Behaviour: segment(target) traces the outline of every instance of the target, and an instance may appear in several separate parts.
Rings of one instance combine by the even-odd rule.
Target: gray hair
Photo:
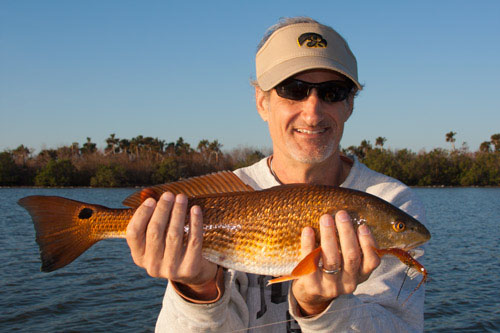
[[[275,24],[267,29],[262,39],[259,43],[257,47],[257,53],[273,33],[278,30],[286,26],[301,23],[316,23],[320,24],[319,22],[309,17],[301,16],[299,17],[283,17],[279,19],[278,23]]]

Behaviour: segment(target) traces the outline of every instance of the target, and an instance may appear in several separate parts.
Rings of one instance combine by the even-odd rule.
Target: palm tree
[[[217,141],[219,140],[215,140],[210,143],[209,144],[208,149],[209,147],[210,157],[213,153],[215,156],[215,162],[218,163],[219,159],[219,154],[221,154],[221,152],[222,144]]]
[[[203,139],[201,140],[200,140],[197,147],[198,151],[202,153],[207,150],[209,145],[209,141],[207,139]]]
[[[384,137],[380,137],[380,136],[376,138],[376,142],[375,145],[378,146],[383,147],[384,143],[388,140]]]
[[[175,155],[176,151],[175,150],[175,143],[173,142],[169,142],[164,149],[166,153],[167,156],[171,157],[171,156]]]
[[[487,141],[483,141],[485,142],[482,142],[479,148],[480,151],[483,152],[487,152],[485,153],[491,152],[491,142]]]
[[[360,159],[364,157],[362,152],[360,148],[357,146],[352,145],[342,150],[345,155],[353,155],[359,158]]]
[[[183,141],[185,140],[181,137],[179,137],[179,138],[175,144],[175,150],[177,155],[179,156],[185,154],[187,155],[191,153],[192,151],[192,150],[189,143]]]
[[[208,140],[204,139],[198,143],[198,144],[197,148],[200,153],[205,161],[208,161],[210,157],[209,150],[209,146],[210,142]]]
[[[82,145],[81,152],[85,154],[87,154],[94,153],[96,150],[96,144],[92,142],[90,137],[87,137],[87,142]]]
[[[495,152],[500,152],[500,133],[496,133],[498,134],[493,134],[490,139],[491,139],[491,143],[493,144]]]
[[[161,155],[163,154],[165,145],[165,141],[157,138],[154,138],[151,143],[151,148],[153,153],[154,152],[158,161],[161,159]]]
[[[148,136],[146,137],[144,137],[142,142],[145,150],[151,152],[154,140],[152,137]]]
[[[455,150],[454,142],[457,140],[453,137],[458,133],[451,131],[447,133],[446,134],[446,142],[450,142],[452,146],[452,150]]]
[[[121,139],[119,142],[119,149],[123,152],[127,154],[131,153],[130,152],[130,146],[131,144],[129,140],[127,139]]]
[[[365,157],[367,152],[372,149],[372,145],[371,145],[370,141],[366,140],[362,140],[360,144],[359,149],[361,152],[363,157]]]
[[[73,142],[71,146],[71,152],[72,156],[77,155],[79,155],[80,150],[79,145],[79,143],[77,142]]]
[[[112,133],[109,138],[106,139],[107,147],[106,145],[105,151],[106,153],[111,152],[114,154],[116,153],[118,149],[118,145],[120,141],[118,138],[116,138],[114,133]]]
[[[130,146],[131,150],[135,150],[136,156],[137,157],[139,157],[140,150],[142,150],[144,138],[142,135],[138,135],[137,137],[131,139],[130,144]]]

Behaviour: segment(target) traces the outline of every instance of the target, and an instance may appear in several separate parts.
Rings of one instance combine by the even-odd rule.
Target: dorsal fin
[[[133,208],[137,207],[145,200],[150,197],[154,198],[156,200],[160,199],[161,194],[168,191],[177,194],[183,193],[190,197],[212,194],[235,192],[251,192],[255,190],[244,182],[231,171],[223,171],[202,176],[194,177],[179,181],[146,188],[132,194],[123,201],[123,205]]]

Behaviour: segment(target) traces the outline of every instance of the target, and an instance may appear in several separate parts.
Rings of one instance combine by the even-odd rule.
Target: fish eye
[[[393,222],[392,225],[393,230],[397,232],[401,232],[405,230],[405,223],[397,221],[398,222]]]

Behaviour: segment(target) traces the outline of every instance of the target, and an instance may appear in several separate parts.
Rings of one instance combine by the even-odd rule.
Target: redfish
[[[42,271],[52,271],[68,265],[95,243],[106,238],[124,238],[127,226],[137,207],[150,196],[158,200],[162,192],[184,193],[189,197],[188,206],[198,205],[202,208],[204,225],[203,256],[208,260],[224,267],[250,273],[285,277],[272,282],[279,282],[315,272],[320,254],[320,247],[300,261],[300,240],[302,229],[309,225],[319,234],[319,217],[324,214],[334,214],[340,210],[347,210],[356,229],[361,223],[369,226],[379,248],[379,255],[393,254],[403,260],[399,251],[406,251],[422,244],[430,239],[430,233],[421,223],[398,208],[375,196],[351,189],[327,186],[302,184],[290,184],[257,191],[245,184],[232,172],[221,172],[144,189],[131,195],[122,203],[130,208],[114,209],[53,196],[31,196],[20,199],[19,204],[28,210],[33,220],[42,261]],[[408,255],[404,257],[407,265],[418,267],[422,266]],[[185,232],[189,233],[189,221],[187,216]]]

